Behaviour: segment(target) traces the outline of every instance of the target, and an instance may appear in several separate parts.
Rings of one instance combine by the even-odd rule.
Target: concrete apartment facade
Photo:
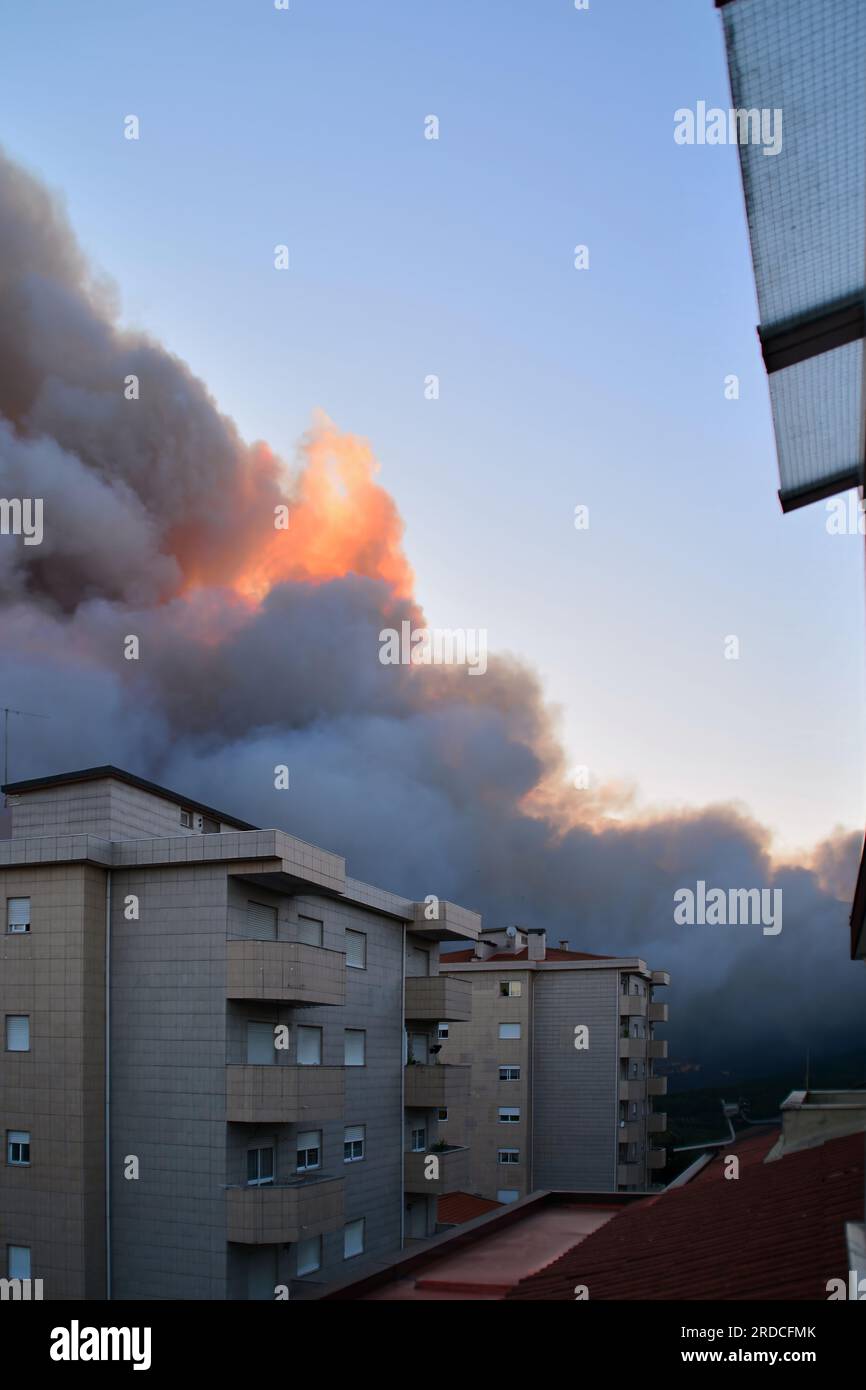
[[[669,983],[667,972],[650,970],[640,958],[597,957],[548,946],[543,930],[485,930],[474,947],[441,956],[439,972],[472,985],[471,1021],[441,1024],[442,1060],[471,1067],[470,1099],[440,1115],[440,1132],[468,1148],[472,1193],[508,1202],[540,1190],[633,1192],[651,1189],[667,1158],[657,1139],[667,1129],[666,1115],[653,1109],[653,1099],[666,1095],[667,1079],[653,1074],[654,1059],[667,1057],[667,1042],[655,1037],[655,1024],[667,1022],[668,1006],[654,999],[654,990]]]
[[[42,1279],[44,1299],[234,1299],[314,1296],[323,1285],[398,1252],[407,1241],[435,1234],[437,1196],[469,1182],[468,1152],[438,1139],[438,1111],[468,1100],[469,1067],[442,1065],[433,1048],[440,1020],[469,1021],[472,990],[464,982],[437,974],[440,941],[478,939],[480,917],[445,901],[417,903],[347,878],[343,859],[273,829],[261,830],[116,769],[102,768],[8,785],[9,838],[0,840],[0,899],[5,915],[0,947],[0,1115],[4,1151],[0,1171],[0,1277]]]

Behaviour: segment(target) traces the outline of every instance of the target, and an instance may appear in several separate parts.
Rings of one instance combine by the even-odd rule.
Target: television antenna
[[[24,711],[10,707],[2,707],[3,719],[3,781],[4,789],[8,782],[9,738],[9,715],[47,719],[51,717],[42,714],[29,711]],[[4,807],[7,803],[8,799],[4,790]]]

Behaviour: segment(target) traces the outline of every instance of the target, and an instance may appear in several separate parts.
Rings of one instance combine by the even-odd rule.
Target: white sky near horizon
[[[405,545],[430,625],[487,629],[490,650],[513,652],[537,671],[557,715],[570,764],[589,766],[593,780],[633,784],[638,807],[671,808],[735,800],[769,828],[784,854],[864,822],[864,538],[828,535],[824,503],[782,517],[736,152],[728,147],[680,147],[672,139],[677,108],[729,104],[721,22],[710,0],[596,0],[582,13],[568,0],[451,0],[409,7],[404,0],[294,0],[286,13],[267,0],[151,0],[148,5],[42,3],[0,7],[0,137],[7,151],[63,193],[84,250],[118,282],[124,322],[147,328],[192,366],[248,439],[263,438],[289,460],[316,407],[369,440],[406,524]],[[273,271],[273,246],[290,245],[291,271]],[[140,117],[141,141],[123,140],[124,115]],[[575,244],[590,246],[590,269],[573,269]],[[439,116],[440,140],[423,139],[424,117]],[[424,399],[424,378],[440,375],[440,400]],[[589,530],[573,528],[575,505],[590,507]],[[740,400],[724,399],[727,374],[740,376]],[[740,660],[724,660],[727,635],[740,638]]]

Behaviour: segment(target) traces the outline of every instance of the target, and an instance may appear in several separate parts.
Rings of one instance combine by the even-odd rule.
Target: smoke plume
[[[847,959],[847,913],[861,837],[841,832],[800,865],[775,864],[766,832],[741,811],[720,805],[660,818],[611,816],[623,806],[616,788],[580,792],[569,785],[554,721],[533,673],[515,659],[495,655],[477,680],[455,666],[384,666],[379,661],[379,631],[422,622],[395,504],[378,482],[370,447],[318,414],[290,465],[260,442],[246,443],[187,366],[150,337],[121,326],[113,289],[91,271],[56,197],[0,152],[0,496],[44,498],[44,540],[39,546],[0,536],[0,601],[3,613],[2,703],[51,716],[15,725],[13,778],[112,762],[262,825],[276,825],[348,856],[350,872],[416,898],[434,893],[483,911],[487,925],[538,925],[582,951],[637,955],[672,974],[670,1057],[734,1069],[857,1044],[862,1026],[862,970]],[[673,891],[701,880],[717,888],[781,887],[784,931],[772,938],[756,927],[677,926],[673,917]],[[291,791],[273,790],[274,765],[290,766]],[[139,638],[140,660],[123,659],[127,636]],[[281,507],[288,507],[288,530],[274,524]]]

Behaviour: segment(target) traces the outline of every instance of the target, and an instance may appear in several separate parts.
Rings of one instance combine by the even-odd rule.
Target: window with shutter
[[[365,1126],[347,1126],[344,1130],[344,1162],[352,1162],[365,1158]]]
[[[321,947],[323,943],[323,925],[322,921],[303,916],[299,916],[297,927],[297,940],[306,944]]]
[[[7,930],[11,933],[21,933],[30,931],[31,913],[31,901],[29,897],[7,898]]]
[[[366,969],[366,951],[367,939],[364,933],[351,930],[347,930],[345,934],[346,948],[346,965],[350,967],[362,969]]]
[[[321,1165],[321,1131],[308,1131],[299,1133],[297,1137],[297,1171],[302,1172],[318,1169]]]
[[[248,935],[253,939],[277,939],[277,911],[276,907],[252,901],[247,901],[247,913]]]
[[[353,1221],[344,1226],[344,1259],[349,1259],[364,1252],[364,1218]]]
[[[18,1016],[6,1015],[6,1047],[8,1051],[30,1051],[30,1021],[29,1016]]]

